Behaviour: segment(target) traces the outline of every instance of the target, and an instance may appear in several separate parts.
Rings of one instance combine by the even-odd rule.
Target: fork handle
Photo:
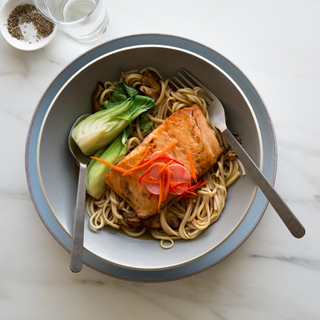
[[[222,132],[222,133],[229,143],[231,147],[235,152],[241,161],[249,175],[252,179],[258,186],[267,198],[274,209],[278,214],[287,227],[294,237],[299,238],[303,237],[305,233],[305,229],[290,209],[275,190],[270,184],[256,165],[251,158],[247,153],[229,130],[226,127]]]

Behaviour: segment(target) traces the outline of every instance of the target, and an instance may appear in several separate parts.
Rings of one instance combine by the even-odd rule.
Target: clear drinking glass
[[[64,31],[72,37],[80,41],[86,42],[95,41],[106,31],[109,19],[106,7],[106,0],[33,0],[33,2],[38,11],[47,19],[56,24],[60,29]]]

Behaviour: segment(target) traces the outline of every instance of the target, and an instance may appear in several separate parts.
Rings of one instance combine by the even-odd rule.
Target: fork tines
[[[201,93],[203,98],[209,101],[212,101],[213,99],[212,95],[209,89],[202,83],[189,72],[186,69],[182,68],[178,73],[178,77],[174,77],[174,81],[171,81],[171,82],[177,90],[181,88],[190,87],[190,88],[199,87],[205,91],[205,93],[204,93],[200,91],[198,92]],[[178,82],[179,86],[177,84]]]

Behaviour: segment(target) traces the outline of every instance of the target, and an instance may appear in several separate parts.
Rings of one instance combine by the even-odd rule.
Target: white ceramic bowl
[[[184,67],[188,69],[211,89],[224,104],[230,129],[241,135],[244,147],[257,164],[261,167],[263,163],[262,171],[270,183],[274,185],[277,163],[277,153],[275,136],[273,126],[267,111],[258,93],[242,72],[227,59],[212,49],[190,40],[173,36],[154,34],[144,34],[115,39],[89,51],[67,66],[47,89],[35,110],[29,129],[26,144],[26,173],[30,194],[35,207],[42,221],[50,233],[67,251],[71,251],[73,221],[72,214],[74,210],[77,184],[77,170],[67,145],[67,135],[74,120],[81,114],[90,111],[90,96],[98,80],[118,79],[120,71],[151,66],[157,67],[165,77],[172,77],[180,67]],[[225,259],[247,239],[258,224],[265,211],[268,202],[261,192],[256,193],[257,188],[248,177],[240,178],[230,189],[226,207],[220,219],[195,240],[189,241],[178,241],[170,251],[161,249],[158,241],[150,239],[133,239],[110,228],[106,228],[97,233],[89,229],[87,217],[86,222],[84,246],[84,263],[95,270],[114,277],[133,281],[156,282],[180,279],[203,271]]]
[[[29,34],[27,35],[26,33],[26,37],[29,35],[30,41],[20,40],[13,37],[8,31],[7,24],[7,20],[12,11],[19,5],[29,4],[33,4],[32,0],[7,0],[1,8],[0,13],[0,18],[1,32],[6,41],[11,45],[16,48],[25,51],[31,51],[40,49],[44,47],[50,43],[56,35],[57,31],[57,27],[55,24],[52,32],[49,36],[45,37],[41,37],[37,42],[34,37],[35,31],[31,28],[26,29]]]
[[[217,65],[190,51],[180,49],[173,46],[159,46],[151,45],[133,46],[98,55],[96,59],[90,59],[80,68],[75,68],[67,82],[61,83],[59,92],[53,97],[42,125],[38,143],[38,172],[43,194],[53,215],[68,235],[72,236],[73,224],[72,212],[74,212],[77,184],[77,171],[72,157],[68,149],[67,139],[68,133],[73,123],[81,114],[90,112],[90,97],[98,81],[117,80],[121,72],[151,66],[157,68],[165,78],[172,78],[180,68],[184,67],[196,76],[212,90],[224,104],[229,126],[232,132],[238,133],[242,139],[243,146],[256,162],[261,166],[261,141],[260,130],[252,106],[241,89],[228,73]],[[257,186],[247,177],[241,177],[229,190],[226,206],[219,220],[194,240],[190,241],[181,240],[177,241],[172,249],[166,250],[161,248],[158,241],[147,237],[139,238],[132,238],[112,228],[105,228],[98,232],[92,231],[88,225],[88,216],[85,223],[84,248],[92,254],[110,263],[126,268],[141,270],[158,270],[172,268],[189,263],[202,257],[218,247],[232,235],[242,222],[251,207],[257,192]],[[89,54],[97,51],[100,49],[93,49]]]

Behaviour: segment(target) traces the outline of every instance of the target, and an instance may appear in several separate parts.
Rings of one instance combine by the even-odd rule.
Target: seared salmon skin
[[[223,152],[223,150],[218,141],[213,131],[209,126],[201,110],[197,104],[191,107],[182,109],[173,114],[164,121],[159,127],[154,130],[145,138],[143,142],[139,145],[117,164],[116,166],[127,170],[131,168],[138,163],[150,145],[150,149],[145,159],[149,159],[154,152],[163,150],[174,142],[178,142],[168,153],[176,160],[184,164],[185,168],[192,174],[192,170],[188,156],[188,151],[190,152],[196,177],[199,178],[215,164],[217,160]],[[154,197],[149,197],[150,193],[144,185],[140,188],[139,180],[129,175],[125,175],[120,171],[112,169],[105,177],[105,181],[108,186],[128,203],[136,212],[140,219],[146,219],[158,212],[158,200]],[[147,168],[141,168],[133,172],[136,176],[141,177]],[[163,207],[168,201],[172,200],[176,196],[171,194],[162,204]]]

